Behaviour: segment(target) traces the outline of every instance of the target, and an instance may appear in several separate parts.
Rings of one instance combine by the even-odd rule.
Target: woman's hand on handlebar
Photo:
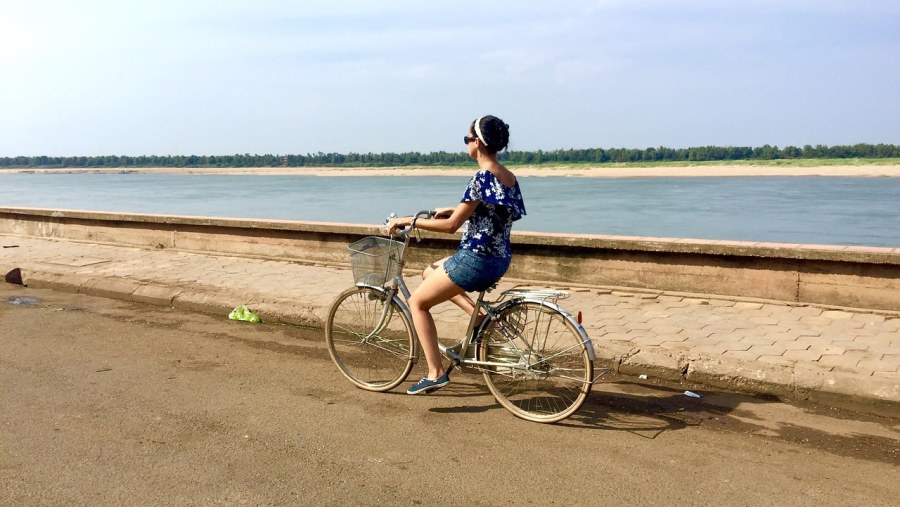
[[[387,233],[390,235],[395,235],[398,230],[402,230],[407,228],[412,224],[413,217],[397,217],[389,220],[386,226]]]
[[[393,215],[387,220],[385,227],[386,230],[389,235],[401,235],[396,232],[399,230],[407,230],[403,235],[408,235],[409,231],[416,226],[416,221],[422,219],[433,218],[435,215],[435,211],[429,210],[421,210],[413,216],[405,217],[397,217]]]

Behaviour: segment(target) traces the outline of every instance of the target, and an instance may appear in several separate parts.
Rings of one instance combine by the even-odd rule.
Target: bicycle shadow
[[[442,414],[467,414],[482,413],[497,409],[503,410],[493,397],[487,387],[483,384],[472,382],[454,382],[448,387],[441,390],[438,395],[443,397],[468,399],[477,398],[484,398],[490,402],[478,405],[474,404],[469,401],[462,405],[450,407],[431,407],[429,411]]]
[[[666,431],[679,430],[700,424],[685,415],[692,408],[681,406],[675,409],[670,407],[681,404],[680,395],[674,393],[668,396],[643,399],[637,396],[625,394],[592,393],[578,412],[556,425],[565,427],[627,432],[648,439],[654,439]]]
[[[597,385],[579,411],[556,425],[567,427],[621,431],[629,432],[643,438],[654,439],[664,432],[698,426],[725,419],[741,405],[778,402],[777,397],[755,396],[711,389],[688,387],[690,393],[701,396],[696,398],[686,394],[685,386],[647,383],[641,383],[628,379],[621,378]]]
[[[685,395],[685,387],[635,382],[627,379],[619,379],[598,384],[578,412],[554,425],[567,428],[628,432],[642,438],[655,439],[664,432],[699,426],[706,422],[724,419],[740,405],[750,403],[768,403],[777,402],[776,398],[752,396],[722,391],[697,389],[693,392],[700,393],[701,398],[695,398]],[[470,404],[448,407],[432,407],[431,412],[445,414],[468,414],[488,412],[494,410],[505,410],[492,398],[490,403],[479,405]],[[443,389],[441,395],[464,398],[491,396],[486,386],[476,383],[454,384],[453,390]]]

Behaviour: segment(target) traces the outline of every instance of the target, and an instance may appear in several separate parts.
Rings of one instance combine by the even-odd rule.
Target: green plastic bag
[[[229,319],[233,320],[250,322],[251,323],[260,323],[261,321],[260,317],[244,305],[240,305],[230,312],[228,316]]]

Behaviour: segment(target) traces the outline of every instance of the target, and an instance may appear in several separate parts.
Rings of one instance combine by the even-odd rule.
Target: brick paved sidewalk
[[[820,306],[596,287],[557,287],[570,290],[572,297],[561,302],[562,307],[583,313],[585,329],[595,342],[600,361],[621,373],[670,380],[686,380],[707,386],[850,404],[863,409],[893,413],[900,407],[900,313],[830,308]],[[349,268],[269,259],[244,258],[164,250],[155,250],[0,235],[0,270],[12,282],[19,275],[28,286],[53,288],[226,315],[237,304],[247,304],[267,320],[320,326],[333,297],[353,283]],[[434,310],[441,336],[458,337],[464,332],[465,318],[453,305],[444,304]],[[504,281],[500,290],[513,286],[513,281]],[[411,288],[417,285],[416,277],[408,278]]]

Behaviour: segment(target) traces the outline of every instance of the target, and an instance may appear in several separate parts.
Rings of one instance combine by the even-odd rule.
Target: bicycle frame
[[[492,367],[510,368],[528,370],[534,366],[527,361],[528,352],[521,349],[515,342],[516,336],[504,328],[504,335],[520,357],[519,364],[501,363],[479,360],[469,357],[469,350],[475,342],[473,338],[479,333],[507,307],[524,302],[534,303],[557,313],[569,321],[578,332],[591,360],[595,362],[596,356],[592,342],[581,324],[569,313],[556,304],[548,301],[546,297],[528,297],[528,291],[504,301],[508,295],[505,291],[499,299],[490,304],[484,301],[485,291],[481,291],[475,301],[474,310],[470,317],[466,333],[460,342],[449,347],[438,342],[439,351],[451,360],[450,370],[457,366],[472,367],[482,370]],[[411,322],[412,316],[407,303],[411,294],[403,277],[402,270],[405,266],[410,240],[415,230],[415,219],[409,230],[403,232],[404,246],[399,263],[400,271],[387,287],[360,283],[356,285],[367,287],[384,294],[386,300],[393,300]],[[381,332],[388,321],[392,306],[385,303],[381,318],[375,328],[364,340]],[[411,354],[411,360],[416,363],[419,357],[419,342],[416,330],[413,327],[414,344]],[[483,310],[486,315],[478,329],[475,329],[477,318]],[[431,211],[421,211],[415,215],[416,219],[432,215]],[[545,357],[539,362],[544,362],[570,350],[565,349],[552,356]],[[542,293],[534,292],[538,296]]]

